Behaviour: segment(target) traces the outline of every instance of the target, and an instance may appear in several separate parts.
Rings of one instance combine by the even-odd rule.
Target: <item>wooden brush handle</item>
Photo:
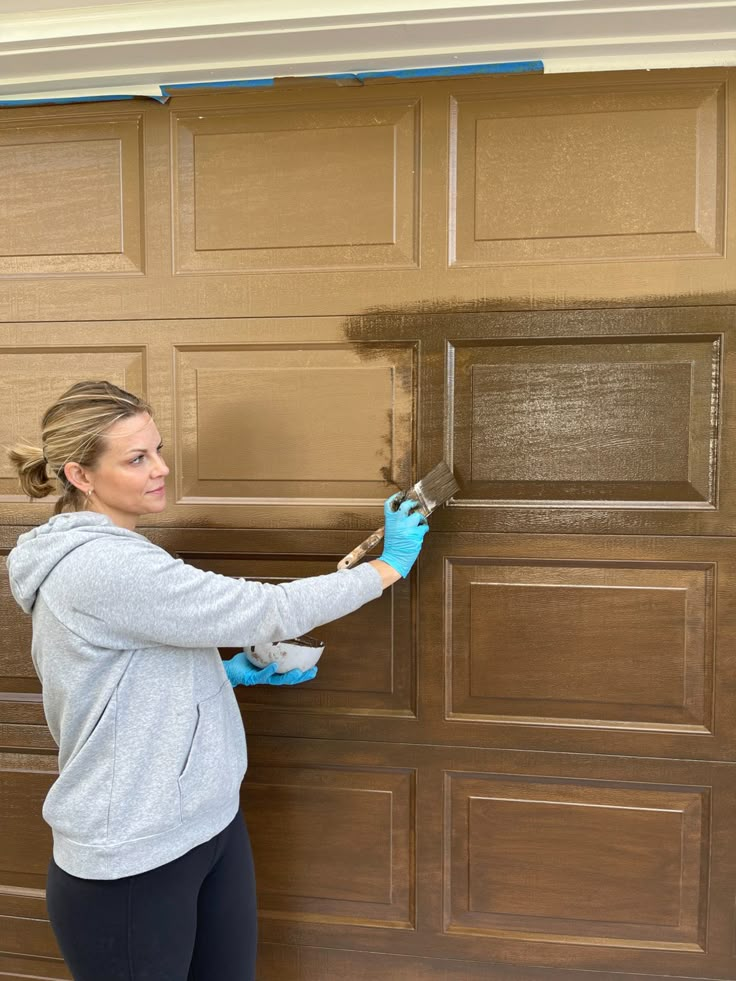
[[[340,561],[337,566],[339,571],[352,568],[364,555],[378,544],[384,538],[384,526],[381,526]]]

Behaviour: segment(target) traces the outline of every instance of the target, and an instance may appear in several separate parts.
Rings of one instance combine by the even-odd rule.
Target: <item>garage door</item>
[[[327,648],[317,681],[298,690],[239,690],[252,761],[241,798],[254,843],[261,915],[260,981],[537,981],[736,977],[736,663],[734,658],[736,529],[734,188],[727,157],[736,122],[729,70],[333,85],[326,83],[231,94],[200,92],[159,105],[142,102],[0,110],[0,444],[38,435],[38,413],[75,379],[104,377],[145,395],[154,405],[172,466],[170,506],[141,527],[156,543],[203,569],[275,582],[327,572],[381,520],[381,500],[445,459],[454,467],[461,493],[436,516],[416,571],[377,601],[322,631]],[[0,974],[9,979],[68,979],[46,919],[43,889],[51,837],[39,814],[57,763],[30,658],[30,628],[1,580],[0,753],[3,832],[0,838]],[[51,505],[21,498],[8,463],[0,460],[0,550],[7,554],[21,531],[50,517]]]

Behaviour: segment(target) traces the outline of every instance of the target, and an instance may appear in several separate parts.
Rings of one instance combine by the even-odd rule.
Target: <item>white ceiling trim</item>
[[[265,82],[274,78],[519,64],[542,61],[545,73],[736,64],[736,0],[651,0],[647,3],[636,0],[503,0],[449,4],[444,0],[319,0],[307,5],[301,0],[274,0],[267,4],[243,0],[115,2],[84,2],[69,7],[60,0],[0,0],[0,102],[161,94],[162,86],[233,81]]]

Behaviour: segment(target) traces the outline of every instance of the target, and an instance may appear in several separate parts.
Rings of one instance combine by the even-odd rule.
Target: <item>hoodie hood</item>
[[[107,516],[93,512],[72,512],[54,516],[46,523],[21,535],[16,546],[8,555],[6,561],[12,595],[25,613],[31,613],[39,589],[57,564],[75,549],[91,541],[104,537],[131,537],[138,539],[143,536],[115,525]]]

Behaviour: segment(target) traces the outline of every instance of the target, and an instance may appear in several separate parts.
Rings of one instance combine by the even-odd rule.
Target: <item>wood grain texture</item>
[[[157,544],[204,570],[276,583],[326,573],[382,520],[382,500],[445,458],[462,485],[451,504],[436,511],[416,570],[372,604],[318,631],[326,646],[316,681],[293,690],[249,688],[236,693],[249,737],[251,768],[242,790],[259,876],[262,942],[258,981],[481,981],[643,981],[643,977],[721,981],[736,978],[736,547],[736,236],[734,68],[691,71],[374,83],[346,88],[315,84],[178,96],[163,105],[143,103],[0,109],[0,443],[37,438],[40,412],[73,380],[103,376],[152,400],[171,470],[168,507],[139,528]],[[40,809],[57,764],[30,658],[30,622],[18,611],[0,572],[0,838],[0,976],[10,979],[68,980],[45,916],[43,888],[51,840]],[[0,554],[6,554],[22,531],[49,518],[54,502],[29,503],[0,459]]]

